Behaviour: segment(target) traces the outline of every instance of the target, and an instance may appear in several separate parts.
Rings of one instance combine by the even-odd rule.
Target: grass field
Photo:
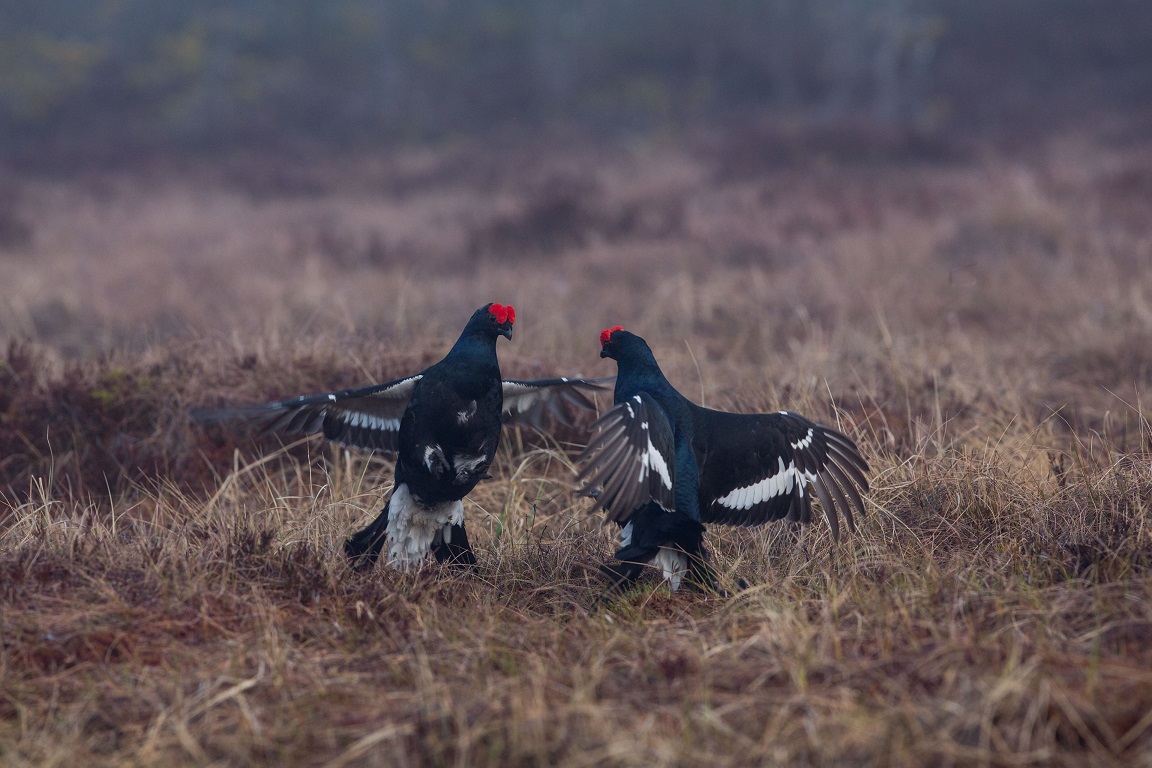
[[[1152,765],[1152,443],[1145,400],[1152,377],[1152,149],[1145,131],[1116,126],[1092,134],[1056,136],[1014,153],[975,145],[910,155],[882,145],[835,154],[771,132],[735,131],[668,145],[415,151],[389,157],[274,160],[246,157],[54,178],[0,177],[0,720],[2,765],[728,766],[779,763],[824,765]],[[377,512],[390,482],[389,460],[308,443],[284,447],[190,424],[188,408],[360,385],[413,372],[442,355],[472,310],[490,300],[517,306],[516,339],[499,347],[505,376],[615,373],[598,355],[598,331],[618,322],[648,338],[673,383],[696,401],[731,410],[791,409],[839,426],[857,440],[873,469],[868,513],[857,534],[834,543],[825,524],[709,532],[722,577],[753,585],[732,598],[669,592],[656,582],[605,604],[595,567],[611,555],[612,536],[570,491],[579,428],[544,437],[508,432],[490,480],[466,504],[478,570],[352,573],[339,553],[343,537]]]

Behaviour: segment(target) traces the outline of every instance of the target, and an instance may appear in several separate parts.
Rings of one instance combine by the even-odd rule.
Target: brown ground
[[[974,146],[913,159],[888,147],[830,154],[766,132],[730,132],[685,144],[487,151],[465,147],[379,158],[279,161],[246,157],[200,166],[188,163],[66,180],[0,178],[0,418],[0,760],[2,765],[696,765],[807,764],[1152,765],[1152,442],[1143,401],[1152,373],[1152,142],[1117,128],[1041,141],[1020,155]],[[613,373],[597,356],[599,330],[620,323],[648,337],[671,380],[693,399],[733,410],[793,409],[840,425],[858,440],[874,470],[869,513],[858,534],[834,545],[826,526],[711,532],[719,568],[754,585],[730,600],[647,587],[602,607],[594,566],[609,556],[612,541],[570,491],[572,451],[551,440],[508,434],[493,480],[477,489],[466,508],[482,565],[469,575],[431,567],[413,575],[348,572],[338,549],[344,535],[377,511],[389,479],[387,460],[307,445],[284,449],[190,426],[186,407],[359,385],[413,372],[442,354],[472,309],[489,300],[517,306],[517,338],[500,346],[506,376]]]

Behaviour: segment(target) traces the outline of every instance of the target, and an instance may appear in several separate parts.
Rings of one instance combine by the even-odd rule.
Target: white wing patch
[[[511,412],[514,408],[516,413],[523,413],[530,409],[544,394],[540,389],[515,382],[503,381],[504,410]]]
[[[802,451],[807,449],[812,443],[814,436],[813,428],[809,428],[806,435],[801,440],[791,444],[792,450]]]
[[[649,423],[645,421],[641,423],[641,427],[645,434],[647,445],[645,452],[638,457],[640,466],[638,479],[638,483],[644,483],[649,471],[656,471],[660,476],[663,484],[667,489],[672,489],[673,485],[669,468],[664,456],[658,451],[652,442],[650,434]],[[629,417],[634,418],[635,414],[630,404],[624,403],[625,407],[629,413]],[[642,403],[641,397],[637,395],[632,398],[638,403]]]
[[[437,444],[434,444],[425,446],[423,460],[427,469],[435,474],[439,474],[443,469],[447,468],[448,463],[442,448]]]
[[[289,408],[305,405],[314,404],[325,401],[334,403],[367,397],[379,399],[396,400],[407,399],[418,381],[422,378],[424,374],[418,374],[406,378],[397,380],[386,385],[373,385],[357,389],[346,390],[318,395],[303,395],[274,402],[269,405],[280,408]]]
[[[670,490],[673,486],[671,475],[665,458],[656,448],[651,440],[647,422],[642,424],[647,440],[647,447],[644,453],[639,457],[640,468],[638,482],[643,484],[650,470],[660,475],[663,485]]]
[[[776,473],[753,484],[735,489],[723,497],[719,498],[716,503],[733,510],[745,510],[777,496],[790,494],[799,477],[809,480],[813,478],[812,474],[797,471],[794,461],[785,466],[782,458],[778,458],[779,468]],[[803,483],[799,490],[803,494]]]
[[[384,418],[371,414],[361,412],[347,411],[342,414],[344,422],[351,427],[356,427],[365,428],[382,431],[398,431],[400,427],[400,420],[395,418]]]

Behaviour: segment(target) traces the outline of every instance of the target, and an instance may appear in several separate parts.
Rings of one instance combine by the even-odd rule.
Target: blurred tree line
[[[6,0],[0,6],[0,150],[10,155],[99,147],[112,154],[157,148],[201,149],[301,139],[338,143],[416,141],[508,128],[535,132],[640,130],[722,119],[753,111],[833,124],[840,121],[935,130],[998,114],[1025,95],[1074,82],[1108,83],[1095,89],[1119,100],[1152,97],[1152,2],[1145,0],[464,0],[200,0],[188,3],[131,0]]]

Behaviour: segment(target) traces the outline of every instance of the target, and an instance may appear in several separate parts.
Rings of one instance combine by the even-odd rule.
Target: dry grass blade
[[[326,196],[241,195],[205,170],[183,176],[94,178],[85,183],[29,179],[20,197],[36,236],[0,252],[0,764],[9,765],[467,765],[472,766],[1017,765],[1147,765],[1152,748],[1152,441],[1141,394],[1152,381],[1152,291],[1141,279],[1152,256],[1152,148],[1140,129],[1096,144],[1068,135],[1021,159],[992,148],[969,163],[717,169],[708,151],[584,149],[556,157],[528,150],[482,174],[454,176],[443,157],[405,157],[332,171]],[[476,569],[350,570],[340,549],[347,534],[377,513],[391,481],[391,459],[306,439],[285,445],[191,422],[189,408],[203,403],[252,402],[406,375],[440,358],[455,336],[461,306],[508,300],[518,307],[516,343],[500,346],[503,375],[524,380],[611,372],[597,356],[596,333],[611,321],[644,331],[674,385],[725,411],[802,413],[851,435],[868,467],[866,495],[852,444],[831,437],[831,467],[789,517],[808,519],[818,503],[830,521],[709,531],[708,544],[723,582],[752,585],[729,599],[665,590],[654,575],[625,596],[603,596],[614,534],[572,489],[576,455],[590,437],[579,422],[542,434],[508,427],[491,475],[466,501],[469,534],[481,562]],[[598,211],[629,210],[635,217],[536,259],[529,248],[505,258],[466,245],[532,207],[531,190],[553,176],[589,181]],[[425,184],[393,194],[377,175],[408,163],[446,169]],[[674,230],[644,223],[666,209],[676,212]],[[581,477],[612,489],[612,477],[582,465]],[[838,537],[836,506],[857,533]],[[547,224],[522,215],[517,231]]]

